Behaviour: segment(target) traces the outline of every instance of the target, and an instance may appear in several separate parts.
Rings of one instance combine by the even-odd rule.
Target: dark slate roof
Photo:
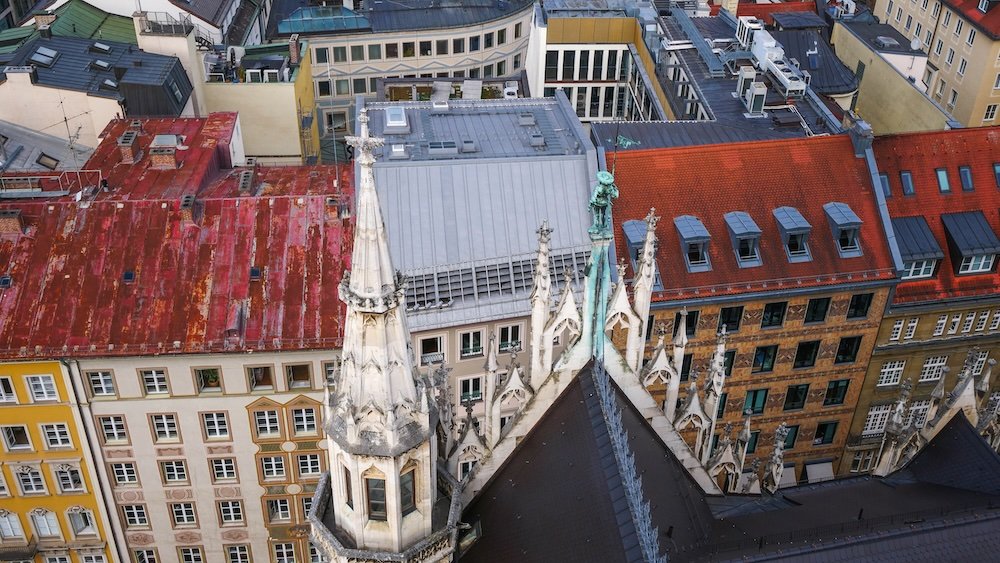
[[[934,438],[904,469],[892,478],[912,477],[918,481],[982,493],[987,495],[1000,496],[1000,474],[997,470],[1000,465],[1000,456],[974,432],[969,432],[970,424],[962,411],[959,411]]]
[[[201,19],[220,27],[224,18],[233,2],[238,0],[170,0],[172,4],[183,10],[188,12]],[[249,3],[250,0],[241,0]]]
[[[856,74],[844,65],[819,33],[809,30],[772,31],[773,36],[784,48],[786,56],[798,60],[801,69],[808,71],[811,76],[810,87],[819,94],[828,95],[846,94],[858,89],[858,80]],[[806,54],[813,49],[817,49],[815,54]]]
[[[641,560],[631,516],[626,502],[590,369],[585,369],[575,377],[464,512],[463,522],[479,521],[483,535],[461,558],[462,563],[488,561],[549,562],[553,561],[606,562]],[[618,388],[612,383],[639,474],[643,475],[643,488],[650,503],[653,521],[659,526],[661,550],[678,545],[691,545],[703,538],[712,518],[696,484]],[[670,541],[664,536],[670,530]]]
[[[944,259],[944,254],[925,218],[921,216],[913,217],[901,217],[892,219],[892,224],[900,249],[903,261],[934,259]]]
[[[911,39],[906,37],[890,25],[872,22],[858,21],[844,21],[843,24],[871,48],[877,52],[903,54],[926,57],[926,53],[919,49],[910,49]],[[895,39],[896,45],[888,46],[883,42],[877,41],[881,37]]]
[[[811,11],[805,12],[781,12],[772,14],[772,18],[776,26],[783,30],[807,29],[826,28],[828,23],[816,13]]]
[[[982,211],[976,210],[967,212],[944,214],[940,216],[950,241],[963,256],[967,256],[1000,253],[1000,240],[991,228]]]
[[[801,128],[778,127],[769,120],[732,119],[724,121],[638,122],[595,122],[591,124],[592,135],[596,144],[604,147],[609,166],[617,144],[617,150],[678,147],[803,137]]]

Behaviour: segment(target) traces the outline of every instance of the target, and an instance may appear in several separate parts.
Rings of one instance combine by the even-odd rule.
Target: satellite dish
[[[920,50],[921,46],[921,42],[919,38],[914,37],[911,41],[910,46],[912,51],[913,50]]]

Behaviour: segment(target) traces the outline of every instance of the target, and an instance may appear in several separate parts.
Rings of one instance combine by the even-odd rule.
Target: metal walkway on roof
[[[671,15],[677,22],[681,29],[694,46],[705,63],[712,77],[723,77],[726,75],[724,66],[721,60],[714,52],[695,25],[691,18],[686,11],[677,6],[671,11]]]

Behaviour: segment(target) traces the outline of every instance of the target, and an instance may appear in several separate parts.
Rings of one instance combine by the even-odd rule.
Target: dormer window
[[[724,216],[733,244],[738,264],[741,268],[758,266],[762,264],[759,247],[760,237],[762,232],[759,227],[747,213],[739,211],[729,212]]]
[[[688,271],[693,272],[703,272],[712,270],[708,252],[708,244],[710,240],[710,235],[702,222],[694,216],[686,215],[675,218],[674,222],[678,232]]]
[[[987,13],[987,12],[989,8],[990,0],[980,0],[978,4],[978,9],[983,13]]]
[[[982,255],[964,256],[960,264],[959,271],[960,274],[965,274],[991,272],[994,266],[996,254],[984,254]]]
[[[943,258],[944,254],[923,216],[914,217],[902,217],[892,219],[892,226],[903,262],[902,279],[907,280],[928,278],[934,275],[936,266],[939,260]]]
[[[857,257],[863,255],[859,241],[859,233],[862,221],[847,204],[836,202],[830,202],[823,206],[833,235],[836,241],[839,254],[843,258]]]
[[[953,264],[957,264],[956,273],[961,274],[976,274],[994,271],[996,255],[1000,252],[1000,240],[990,226],[983,212],[978,210],[959,213],[943,214],[941,218],[947,237],[950,251],[953,257]]]
[[[811,230],[811,226],[796,208],[788,207],[781,207],[774,210],[773,214],[777,222],[789,261],[794,263],[811,261],[811,257],[808,244],[808,236]]]

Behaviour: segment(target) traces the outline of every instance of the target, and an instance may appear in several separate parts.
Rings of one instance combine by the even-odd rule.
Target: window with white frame
[[[79,508],[81,509],[70,509],[67,514],[71,529],[75,537],[76,536],[96,535],[97,531],[96,522],[92,511]]]
[[[221,376],[219,368],[211,367],[206,368],[194,368],[194,372],[199,393],[217,393],[222,391],[221,384]]]
[[[266,504],[269,517],[269,522],[276,522],[289,521],[291,518],[290,504],[288,499],[282,498],[277,499],[267,499]]]
[[[46,492],[44,480],[42,475],[38,468],[31,466],[22,466],[17,469],[17,478],[21,493],[25,495],[36,494],[42,494]]]
[[[963,256],[959,269],[959,274],[977,273],[990,272],[993,268],[996,255],[992,254]]]
[[[987,310],[980,312],[974,331],[979,332],[985,330],[991,311]]]
[[[419,340],[420,354],[420,365],[428,365],[444,361],[445,357],[443,346],[443,337],[439,336],[424,338]]]
[[[319,454],[303,454],[298,456],[297,460],[299,475],[302,477],[318,477],[321,473],[321,466]]]
[[[304,434],[313,433],[317,432],[316,411],[314,408],[301,408],[292,410],[294,430],[296,434]]]
[[[175,525],[191,525],[196,524],[196,513],[193,503],[172,503],[170,506],[170,511],[172,519]]]
[[[272,366],[255,366],[246,368],[248,379],[249,388],[251,391],[260,390],[270,390],[274,388]]]
[[[945,314],[940,316],[936,322],[935,327],[933,332],[933,336],[939,336],[943,334],[945,329],[947,325],[948,316],[949,315]]]
[[[483,354],[482,337],[483,336],[482,331],[473,331],[471,332],[465,332],[460,334],[460,354],[463,358],[468,357],[479,356]]]
[[[98,554],[91,554],[87,555],[82,555],[82,563],[106,563],[106,559],[104,555]]]
[[[244,520],[242,501],[220,501],[218,505],[221,522],[225,524],[242,523]]]
[[[463,404],[472,401],[478,401],[482,399],[482,386],[483,378],[478,376],[459,380],[460,394],[460,402]]]
[[[225,438],[229,438],[229,432],[226,412],[213,412],[211,413],[202,413],[203,424],[206,437],[210,439]]]
[[[175,414],[157,414],[150,417],[156,442],[176,440],[179,438],[178,426]]]
[[[24,538],[24,533],[19,516],[15,513],[5,510],[0,510],[0,539],[8,540],[11,539],[20,539]]]
[[[60,555],[50,555],[45,557],[44,563],[70,563],[69,557]]]
[[[133,556],[135,560],[135,563],[158,563],[155,549],[140,549],[133,551]]]
[[[162,476],[165,483],[169,485],[173,484],[186,483],[188,479],[185,461],[181,460],[170,460],[160,462]]]
[[[880,386],[886,386],[898,384],[905,368],[906,360],[891,360],[883,363],[881,367],[877,385]]]
[[[231,545],[226,546],[227,562],[225,563],[251,563],[249,548],[247,545]]]
[[[149,520],[145,505],[123,505],[121,509],[127,526],[132,528],[139,527],[145,527],[149,526]]]
[[[146,369],[139,372],[143,383],[145,394],[150,395],[167,394],[169,391],[166,373],[164,369]]]
[[[885,405],[874,405],[870,407],[862,432],[862,436],[871,436],[878,435],[883,433],[890,414],[893,408],[890,403]]]
[[[56,514],[50,510],[38,509],[31,512],[31,518],[33,526],[39,539],[48,539],[59,538],[62,536],[61,529]]]
[[[278,543],[273,545],[274,555],[274,563],[295,563],[294,545],[291,543]]]
[[[966,314],[964,322],[963,321],[961,332],[966,333],[971,332],[975,320],[976,314],[975,312],[970,312]]]
[[[237,478],[236,466],[234,458],[221,458],[217,459],[212,459],[210,462],[213,474],[213,478],[217,481],[232,480]]]
[[[0,403],[17,403],[17,397],[10,378],[8,377],[0,377]]]
[[[180,549],[181,563],[204,563],[202,551],[200,547],[181,547]]]
[[[514,349],[521,349],[520,325],[509,325],[500,327],[499,332],[499,352],[508,352]]]
[[[994,313],[992,318],[990,322],[989,330],[994,331],[1000,329],[1000,310]]]
[[[111,463],[112,473],[117,485],[133,485],[138,483],[138,477],[135,464],[131,462]]]
[[[92,372],[87,372],[87,376],[92,396],[96,397],[115,396],[116,392],[111,371],[94,371]]]
[[[258,437],[271,437],[280,436],[280,428],[278,411],[273,410],[259,411],[254,412],[254,420]]]
[[[982,350],[977,352],[972,368],[972,373],[975,375],[981,375],[988,361],[989,355],[989,350]]]
[[[10,491],[8,487],[2,471],[0,471],[0,497],[5,497],[10,496]]]
[[[926,422],[931,400],[918,400],[912,402],[910,405],[905,422],[906,425],[913,424],[914,427],[919,428],[923,428]]]
[[[126,442],[128,439],[125,422],[123,416],[104,416],[99,418],[100,425],[105,443],[109,444]]]
[[[895,341],[900,339],[905,321],[902,319],[896,319],[890,332],[889,341]]]
[[[477,460],[468,460],[466,461],[461,461],[459,465],[459,475],[460,479],[464,479],[472,470],[477,462]]]
[[[952,318],[949,324],[948,334],[955,334],[957,333],[963,316],[959,313],[952,316]]]
[[[926,260],[916,260],[904,262],[904,266],[902,275],[902,279],[919,279],[932,277],[936,268],[937,260],[931,259]]]
[[[275,479],[284,478],[286,475],[284,458],[279,456],[261,457],[261,465],[264,479]]]
[[[909,319],[904,336],[904,340],[912,339],[915,335],[919,320],[919,318],[916,317]]]
[[[932,381],[940,379],[943,373],[943,368],[947,365],[948,357],[946,354],[941,356],[934,356],[926,358],[919,377],[919,382]]]
[[[983,121],[992,121],[996,118],[998,106],[998,104],[989,104],[986,108],[985,113],[984,111]]]
[[[5,448],[9,451],[27,451],[32,449],[31,441],[26,427],[22,425],[1,426]]]
[[[287,387],[290,389],[295,388],[306,388],[311,387],[311,364],[306,363],[304,364],[285,365]]]
[[[326,563],[326,560],[315,545],[311,542],[309,542],[309,563]]]
[[[34,375],[32,376],[27,376],[26,379],[32,400],[36,402],[41,401],[51,401],[58,400],[58,395],[52,375]]]
[[[72,447],[69,430],[67,425],[62,423],[53,423],[51,424],[43,424],[41,428],[48,448],[65,448]]]
[[[84,492],[85,490],[81,471],[75,467],[66,465],[60,467],[55,471],[56,479],[61,493],[75,493]]]

